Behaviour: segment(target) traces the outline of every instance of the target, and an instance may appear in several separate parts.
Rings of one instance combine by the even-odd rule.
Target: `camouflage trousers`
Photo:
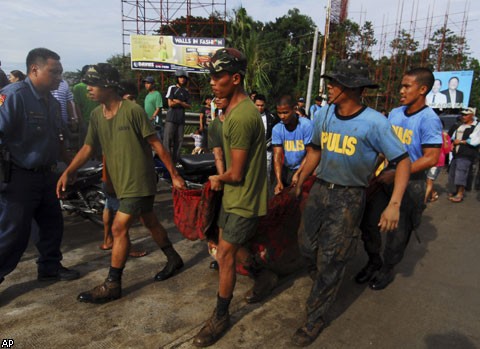
[[[333,303],[344,275],[346,264],[354,254],[360,233],[358,227],[361,220],[365,203],[365,188],[359,187],[329,189],[327,185],[317,180],[311,190],[303,214],[299,232],[299,246],[303,256],[307,259],[310,265],[316,265],[316,271],[312,288],[307,301],[307,322],[318,322],[325,314]]]
[[[412,231],[420,225],[422,212],[425,208],[424,200],[426,187],[425,184],[425,179],[410,180],[401,203],[399,223],[397,230],[386,233],[385,249],[383,255],[385,264],[393,266],[399,263],[402,259],[410,238]],[[393,190],[393,184],[388,185],[382,185],[382,189],[375,193],[367,202],[362,222],[360,226],[365,250],[369,256],[381,254],[382,239],[381,234],[378,228],[378,222],[383,211],[387,206],[390,200]]]

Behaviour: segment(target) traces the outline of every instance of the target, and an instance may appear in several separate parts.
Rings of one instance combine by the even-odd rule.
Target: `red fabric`
[[[254,256],[255,260],[260,261],[267,265],[274,263],[280,260],[284,254],[289,254],[291,249],[298,247],[297,236],[297,232],[300,224],[301,216],[309,192],[315,181],[315,177],[311,176],[304,182],[301,199],[297,199],[291,192],[295,188],[291,187],[286,188],[279,194],[272,197],[269,202],[267,215],[261,218],[258,229],[257,234],[250,244],[250,250]],[[241,264],[237,264],[237,273],[248,275],[247,271]]]
[[[301,218],[301,214],[309,192],[315,181],[316,177],[312,176],[305,181],[301,198],[297,199],[291,192],[294,188],[288,187],[281,193],[271,198],[269,202],[267,215],[261,218],[256,236],[249,244],[249,248],[256,260],[268,265],[278,263],[282,269],[282,261],[289,258],[283,258],[293,255],[298,250],[297,233]],[[207,182],[203,189],[173,190],[174,216],[174,221],[181,234],[190,240],[205,239],[207,234],[211,241],[210,229],[216,228],[216,219],[221,203],[221,193],[210,190],[210,182]],[[249,274],[242,265],[237,263],[237,272],[244,275]],[[215,243],[209,241],[211,251],[216,249]],[[215,253],[211,253],[215,258]]]
[[[174,221],[178,229],[183,236],[190,240],[205,239],[207,232],[211,229],[215,222],[216,214],[221,203],[219,199],[221,194],[210,189],[210,182],[208,181],[202,189],[191,189],[181,190],[173,189]]]

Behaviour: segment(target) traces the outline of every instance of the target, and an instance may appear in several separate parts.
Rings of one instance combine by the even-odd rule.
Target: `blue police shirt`
[[[442,133],[442,125],[440,119],[430,107],[426,106],[415,113],[411,114],[406,113],[407,106],[404,106],[393,109],[390,113],[388,119],[392,125],[398,137],[404,145],[411,159],[412,163],[423,156],[422,148],[434,147],[439,148],[443,144]]]
[[[0,91],[0,143],[6,146],[10,152],[12,162],[17,166],[28,169],[55,164],[58,158],[60,147],[61,120],[59,103],[49,92],[45,99],[38,94],[29,78],[23,81],[8,85]]]
[[[382,152],[389,161],[398,161],[407,156],[403,145],[395,134],[391,125],[384,116],[371,108],[365,107],[355,114],[347,117],[343,117],[337,114],[335,104],[325,107],[315,114],[314,129],[312,144],[321,147],[322,154],[320,163],[317,169],[317,177],[328,182],[346,186],[367,186],[369,179],[372,174],[378,154]]]
[[[294,131],[289,131],[282,122],[274,126],[272,133],[272,146],[282,146],[284,151],[284,166],[290,169],[298,169],[306,153],[305,146],[311,143],[313,128],[311,121],[303,117],[299,117],[297,126]]]

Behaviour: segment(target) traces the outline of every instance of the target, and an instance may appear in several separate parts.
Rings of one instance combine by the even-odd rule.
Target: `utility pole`
[[[314,38],[311,61],[309,76],[307,92],[306,108],[306,112],[308,113],[310,109],[311,100],[312,94],[312,90],[314,75],[315,68],[316,64],[316,60],[318,41],[318,29],[319,28],[315,27]]]
[[[325,74],[326,64],[326,60],[327,44],[329,37],[330,22],[331,8],[331,0],[328,0],[326,15],[325,30],[323,46],[322,55],[321,72],[320,70],[321,77],[320,79],[319,94],[323,99],[322,105],[325,104],[326,98],[325,80],[322,76]]]

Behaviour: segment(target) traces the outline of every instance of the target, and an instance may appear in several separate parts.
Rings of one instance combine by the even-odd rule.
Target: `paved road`
[[[208,269],[209,257],[204,243],[187,241],[174,228],[171,217],[172,205],[168,190],[162,187],[156,199],[156,210],[186,263],[184,270],[177,276],[162,283],[151,281],[166,261],[163,254],[157,249],[144,228],[136,225],[130,234],[136,247],[147,249],[150,253],[144,258],[129,260],[123,277],[124,295],[120,300],[104,305],[93,305],[76,302],[77,294],[102,282],[106,275],[109,264],[109,253],[98,249],[103,232],[91,223],[74,216],[65,216],[66,228],[63,246],[65,265],[81,270],[82,278],[73,282],[41,283],[36,282],[35,248],[30,246],[16,270],[0,285],[0,339],[13,339],[15,348],[191,348],[191,340],[214,308],[218,274]],[[311,348],[460,348],[480,348],[480,264],[478,258],[480,247],[480,192],[470,193],[462,204],[449,203],[442,191],[439,201],[428,205],[419,234],[422,243],[412,239],[405,258],[399,267],[395,282],[385,290],[376,292],[354,283],[353,276],[366,261],[361,247],[348,269],[336,302],[329,316],[330,324]],[[232,308],[234,327],[213,347],[218,348],[291,348],[290,337],[304,319],[304,303],[312,283],[305,273],[287,278],[271,297],[259,305],[245,305],[241,296],[252,286],[252,280],[239,276]],[[441,175],[440,184],[444,183],[446,175]]]

